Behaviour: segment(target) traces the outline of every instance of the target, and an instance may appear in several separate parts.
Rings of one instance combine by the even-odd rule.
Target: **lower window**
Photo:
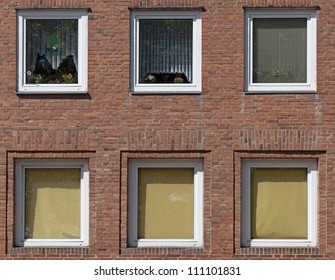
[[[130,163],[129,194],[130,202],[129,212],[128,240],[129,246],[142,247],[178,247],[193,246],[197,247],[202,246],[202,206],[203,180],[202,161],[198,160],[132,160]]]
[[[242,179],[242,246],[247,247],[299,247],[316,246],[317,237],[317,161],[309,160],[246,160],[243,162]]]
[[[88,246],[88,165],[86,161],[60,161],[30,160],[19,160],[16,165],[16,246]]]

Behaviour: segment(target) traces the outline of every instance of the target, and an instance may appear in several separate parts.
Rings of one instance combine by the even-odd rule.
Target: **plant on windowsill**
[[[35,64],[35,70],[32,72],[28,70],[27,75],[28,83],[37,84],[72,84],[78,82],[76,64],[75,66],[73,55],[69,55],[65,58],[62,61],[59,65],[58,69],[53,69],[51,63],[47,59],[43,53],[43,55],[37,54],[37,58]]]
[[[260,83],[278,83],[282,82],[289,83],[295,82],[295,78],[291,72],[288,70],[283,68],[281,69],[277,69],[270,71],[266,71],[264,72],[258,71],[255,73],[255,77],[257,77],[257,82]]]
[[[150,73],[146,74],[143,80],[143,83],[158,83],[162,84],[169,83],[190,83],[185,74],[183,73],[179,73],[175,72],[177,73]]]

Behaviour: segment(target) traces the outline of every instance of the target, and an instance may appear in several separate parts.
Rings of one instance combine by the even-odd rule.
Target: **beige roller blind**
[[[194,168],[140,168],[138,172],[138,239],[190,239],[194,237]]]
[[[81,170],[78,168],[27,168],[25,171],[25,238],[42,239],[75,239],[80,238],[80,186]]]
[[[251,238],[256,239],[307,239],[307,172],[306,168],[253,168],[251,171]]]

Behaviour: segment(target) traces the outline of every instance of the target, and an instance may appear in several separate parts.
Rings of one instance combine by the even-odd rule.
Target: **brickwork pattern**
[[[335,36],[335,8],[331,1],[293,0],[112,0],[108,1],[78,0],[16,0],[0,2],[0,66],[1,70],[0,107],[0,259],[335,259],[335,149],[333,143],[335,139],[335,54],[334,50]],[[241,180],[240,168],[243,158],[317,158],[319,167],[318,212],[318,247],[305,249],[285,248],[248,249],[240,247],[240,206]],[[141,249],[127,247],[127,225],[128,203],[127,196],[128,160],[132,158],[202,158],[204,163],[204,247],[200,249],[163,248]],[[88,159],[90,168],[90,246],[86,248],[16,248],[13,241],[14,235],[15,160],[21,158],[73,159],[78,158]],[[317,75],[317,94],[244,94],[244,8],[316,8],[317,4]],[[188,9],[202,7],[202,93],[198,95],[133,95],[129,92],[130,74],[130,9]],[[88,73],[88,93],[83,95],[69,94],[24,95],[16,93],[17,62],[16,43],[16,10],[21,9],[51,9],[84,8],[89,10]]]

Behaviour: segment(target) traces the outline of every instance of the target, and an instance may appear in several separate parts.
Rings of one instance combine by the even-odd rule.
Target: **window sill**
[[[38,92],[34,91],[16,91],[15,93],[19,95],[41,95],[50,94],[57,95],[70,94],[74,94],[74,95],[78,94],[83,95],[88,94],[88,91],[66,91],[62,92],[56,91],[42,91]]]
[[[280,9],[284,10],[291,9],[306,9],[317,10],[321,10],[320,4],[319,6],[318,4],[312,5],[272,5],[257,5],[250,4],[246,5],[243,5],[242,8],[246,10],[249,9],[262,10],[276,9],[276,10]]]
[[[176,240],[178,241],[172,240],[138,240],[129,245],[130,248],[164,248],[202,248],[203,246],[202,242],[201,241],[193,240]]]
[[[90,93],[86,92],[37,92],[15,92],[15,93],[19,98],[24,99],[91,99]]]
[[[162,6],[152,7],[134,6],[130,6],[127,8],[131,11],[193,11],[197,10],[202,12],[206,12],[206,8],[203,6]]]
[[[154,91],[156,92],[150,91],[130,91],[130,94],[133,95],[201,95],[202,92],[200,91],[192,91],[188,92],[178,91],[180,92],[172,91]]]
[[[289,91],[280,91],[282,90],[274,91],[267,91],[263,90],[265,91],[243,91],[244,95],[264,95],[281,94],[290,94],[288,95],[297,94],[317,94],[317,91],[312,90],[310,91],[293,91],[295,90]]]

